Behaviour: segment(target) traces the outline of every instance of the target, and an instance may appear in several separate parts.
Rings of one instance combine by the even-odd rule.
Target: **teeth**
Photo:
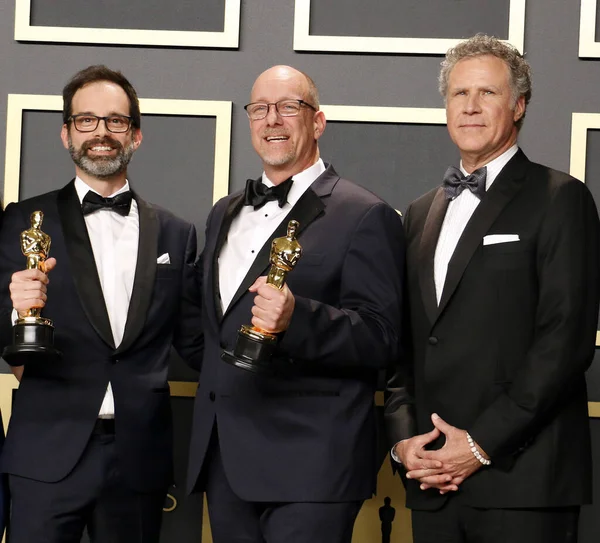
[[[284,141],[288,139],[286,136],[276,136],[272,137],[266,137],[267,141]]]
[[[93,151],[108,151],[112,150],[112,148],[108,146],[95,146],[90,149]]]

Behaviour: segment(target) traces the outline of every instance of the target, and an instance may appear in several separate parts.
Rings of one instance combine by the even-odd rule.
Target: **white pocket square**
[[[164,253],[164,254],[157,258],[157,264],[169,264],[171,263],[169,253]]]
[[[491,235],[484,236],[483,241],[483,245],[490,245],[503,243],[516,242],[520,241],[520,238],[518,234],[495,234]]]

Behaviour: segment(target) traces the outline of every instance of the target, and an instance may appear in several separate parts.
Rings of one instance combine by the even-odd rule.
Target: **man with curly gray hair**
[[[591,500],[591,452],[584,373],[593,359],[600,292],[600,225],[595,204],[586,186],[568,175],[530,161],[516,143],[531,94],[531,68],[517,49],[492,37],[478,35],[449,50],[441,66],[439,86],[446,105],[448,133],[460,152],[460,166],[447,169],[442,185],[412,203],[406,213],[408,306],[407,356],[389,384],[391,394],[386,404],[386,421],[394,458],[406,484],[408,506],[413,510],[413,542],[557,543],[576,542],[579,508]]]

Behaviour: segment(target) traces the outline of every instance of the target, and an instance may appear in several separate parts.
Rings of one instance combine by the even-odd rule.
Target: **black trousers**
[[[47,483],[13,475],[9,476],[12,505],[8,543],[80,543],[86,526],[92,543],[159,543],[162,512],[166,491],[147,493],[139,493],[127,488],[117,460],[114,434],[98,425],[80,461],[67,477],[57,483]]]
[[[279,503],[247,502],[238,497],[230,487],[223,466],[217,440],[214,433],[211,441],[210,460],[206,470],[202,477],[206,493],[213,543],[351,543],[353,526],[363,502],[322,503]]]
[[[578,534],[579,507],[524,509],[486,509],[463,505],[459,496],[451,498],[439,511],[412,511],[413,543],[576,543]]]

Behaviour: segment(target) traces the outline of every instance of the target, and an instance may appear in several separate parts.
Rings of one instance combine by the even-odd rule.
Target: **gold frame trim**
[[[347,52],[382,53],[434,54],[445,54],[447,50],[460,42],[462,38],[453,39],[439,38],[371,37],[310,35],[310,18],[311,0],[295,0],[294,33],[293,48],[297,51],[324,51]],[[523,53],[525,26],[526,0],[510,0],[509,9],[508,42],[515,46],[519,51]]]
[[[600,42],[596,41],[596,22],[597,0],[581,0],[580,7],[580,21],[579,44],[579,58],[595,58],[600,57]]]
[[[570,157],[570,167],[569,174],[585,183],[586,166],[587,156],[587,131],[595,129],[600,129],[600,113],[582,113],[574,112],[572,115],[571,138]],[[600,331],[598,331],[596,337],[596,347],[600,347]],[[599,45],[599,55],[600,57],[600,42]],[[593,0],[595,6],[596,0]],[[583,5],[582,7],[582,15],[583,13]]]
[[[216,117],[213,189],[213,203],[228,194],[231,140],[232,102],[227,101],[154,99],[140,99],[140,107],[143,115],[202,116]],[[7,121],[4,186],[4,204],[18,201],[19,197],[22,126],[23,110],[50,111],[62,111],[62,96],[47,95],[9,94],[7,102]]]
[[[190,47],[239,48],[241,0],[225,0],[224,15],[224,28],[223,32],[124,29],[118,28],[113,29],[95,28],[67,27],[31,26],[31,0],[15,0],[15,21],[14,40],[20,41],[74,43],[91,43],[125,45]]]

